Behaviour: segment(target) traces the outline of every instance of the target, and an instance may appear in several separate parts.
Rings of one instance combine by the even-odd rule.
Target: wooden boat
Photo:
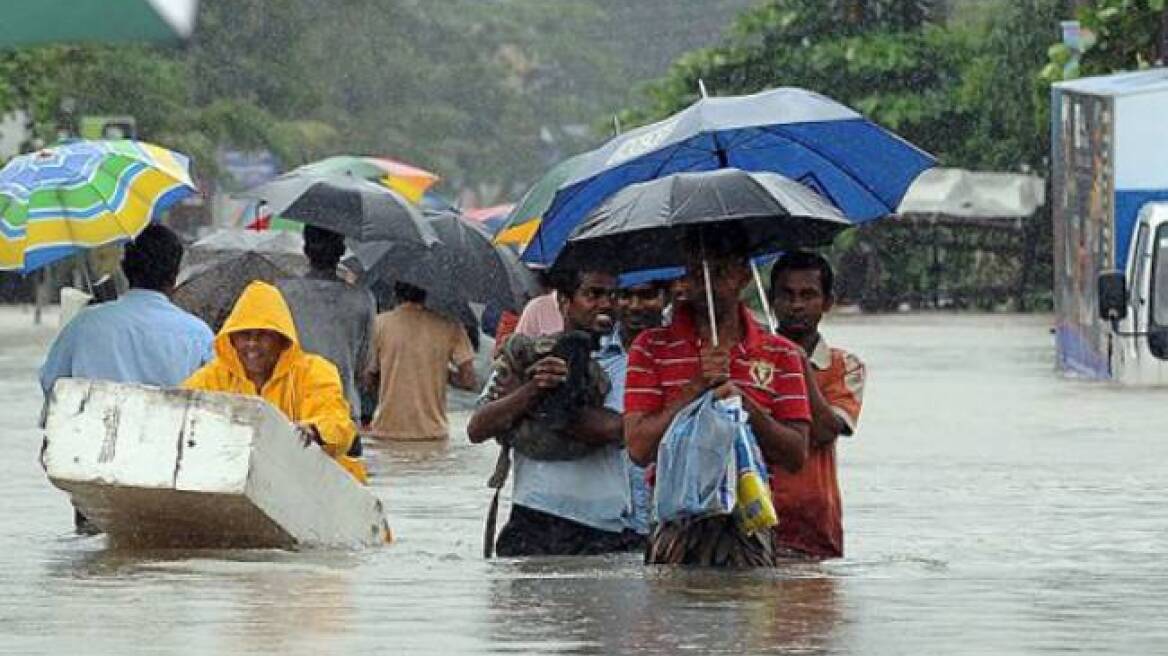
[[[384,544],[390,536],[381,501],[316,446],[303,447],[291,423],[277,410],[259,398],[78,379],[60,379],[54,388],[47,413],[41,459],[51,483],[69,494],[75,506],[116,544],[149,547],[203,547],[294,548],[308,546],[350,547]]]

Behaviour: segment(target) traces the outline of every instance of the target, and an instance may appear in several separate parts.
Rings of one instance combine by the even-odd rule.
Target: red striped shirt
[[[624,408],[626,413],[654,413],[679,398],[683,386],[701,375],[700,344],[689,306],[678,306],[671,326],[643,331],[634,341],[629,351]],[[732,347],[730,354],[730,380],[757,403],[768,410],[775,420],[811,421],[799,347],[785,338],[770,334],[757,323],[745,306],[740,305],[739,310],[745,330],[744,339]]]

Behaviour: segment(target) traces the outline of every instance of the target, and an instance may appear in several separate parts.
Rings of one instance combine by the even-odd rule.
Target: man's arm
[[[698,397],[705,389],[704,385],[695,381],[685,387],[678,400],[655,411],[647,412],[628,412],[624,418],[624,434],[630,459],[639,466],[647,466],[656,460],[659,444],[677,412]]]
[[[810,442],[812,446],[819,447],[828,445],[835,441],[839,436],[849,430],[847,425],[831,406],[820,388],[813,367],[805,356],[803,360],[804,378],[808,393],[808,399],[811,413]]]
[[[792,473],[799,472],[808,456],[810,427],[806,421],[779,421],[773,418],[770,412],[757,403],[731,383],[727,383],[714,392],[721,398],[736,393],[742,398],[744,406],[748,413],[750,426],[768,463],[777,465]]]
[[[60,332],[54,341],[39,372],[39,379],[44,397],[47,401],[53,386],[58,378],[72,376],[72,366],[74,339],[73,335],[75,323],[79,323],[75,317],[73,321],[69,322]]]
[[[375,354],[373,346],[376,322],[375,303],[371,293],[365,290],[365,308],[362,312],[363,316],[355,345],[354,364],[357,369],[357,375],[361,385],[364,381],[377,366],[374,362]]]
[[[606,408],[597,408],[587,407],[579,410],[575,416],[573,425],[568,428],[568,432],[578,441],[588,444],[599,445],[623,442],[623,422],[620,414]]]
[[[545,357],[532,367],[531,379],[509,390],[502,390],[498,397],[483,404],[474,412],[467,426],[467,433],[471,443],[481,443],[508,431],[534,404],[543,390],[552,389],[561,384],[567,378],[567,365],[563,360],[555,357]]]
[[[359,384],[367,390],[379,390],[380,358],[381,352],[380,323],[376,315],[373,322],[369,327],[369,337],[367,350],[359,377]]]
[[[451,360],[457,367],[448,374],[448,382],[454,387],[465,390],[472,391],[477,388],[477,382],[474,367],[475,354],[468,335],[462,327],[458,326],[452,338]]]
[[[473,360],[468,360],[458,365],[458,368],[449,372],[448,380],[451,385],[459,389],[470,391],[477,389],[477,378],[475,373]]]

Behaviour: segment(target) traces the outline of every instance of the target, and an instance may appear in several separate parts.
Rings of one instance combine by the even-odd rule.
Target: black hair
[[[312,225],[306,225],[303,231],[304,243],[304,252],[309,261],[311,266],[315,269],[332,271],[336,269],[345,251],[344,237],[339,233]]]
[[[577,269],[558,269],[560,270],[549,271],[547,276],[549,285],[557,294],[561,299],[568,298],[572,298],[579,289],[582,282],[582,272]]]
[[[771,293],[774,294],[777,287],[778,278],[781,273],[787,271],[799,271],[814,270],[819,272],[822,293],[827,297],[833,297],[834,281],[834,273],[830,264],[824,257],[817,253],[806,251],[787,251],[780,256],[773,266],[770,277]]]
[[[394,294],[399,302],[409,302],[421,304],[424,303],[427,297],[427,293],[424,289],[403,281],[394,281]]]
[[[683,247],[686,252],[700,256],[704,253],[706,257],[720,259],[737,257],[745,261],[750,249],[750,239],[749,235],[743,226],[735,224],[727,225],[712,225],[693,228],[686,231],[683,240]]]
[[[160,224],[150,224],[133,240],[125,245],[121,268],[129,283],[130,287],[165,292],[174,286],[180,269],[184,248],[177,234],[169,228]]]
[[[590,267],[585,269],[563,269],[553,268],[548,271],[548,279],[551,287],[557,294],[560,300],[573,298],[582,284],[584,275],[589,274],[595,274],[616,275],[608,268]]]

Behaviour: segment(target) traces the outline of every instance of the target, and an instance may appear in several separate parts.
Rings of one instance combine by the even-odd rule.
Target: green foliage
[[[945,156],[961,135],[951,127],[965,119],[960,106],[951,101],[960,87],[964,64],[976,52],[969,33],[946,29],[932,22],[933,2],[875,2],[796,0],[773,0],[738,17],[732,36],[715,47],[692,52],[678,60],[666,76],[646,89],[647,103],[621,114],[625,123],[640,124],[674,113],[697,99],[699,79],[715,96],[746,93],[777,86],[796,86],[817,90],[851,106],[915,142]]]
[[[61,100],[73,98],[77,114],[131,114],[137,118],[140,137],[190,151],[201,174],[215,175],[214,154],[221,148],[270,148],[289,166],[324,155],[341,152],[377,154],[408,160],[440,172],[452,187],[479,187],[491,195],[515,196],[553,160],[592,145],[595,137],[585,126],[623,103],[628,90],[620,62],[592,39],[611,21],[601,2],[549,3],[539,0],[450,0],[439,3],[413,0],[203,0],[193,41],[179,50],[128,46],[38,48],[0,53],[0,110],[25,107],[32,115],[41,141],[52,142],[62,119]],[[614,12],[625,11],[620,3],[608,3]]]
[[[1100,75],[1127,70],[1145,68],[1164,56],[1158,50],[1161,42],[1163,25],[1162,18],[1166,5],[1165,0],[1098,0],[1092,4],[1080,7],[1075,15],[1083,29],[1089,30],[1090,36],[1083,42],[1083,51],[1078,62],[1072,61],[1073,53],[1062,43],[1051,45],[1048,54],[1048,64],[1040,73],[1044,80],[1051,82],[1083,76]]]

